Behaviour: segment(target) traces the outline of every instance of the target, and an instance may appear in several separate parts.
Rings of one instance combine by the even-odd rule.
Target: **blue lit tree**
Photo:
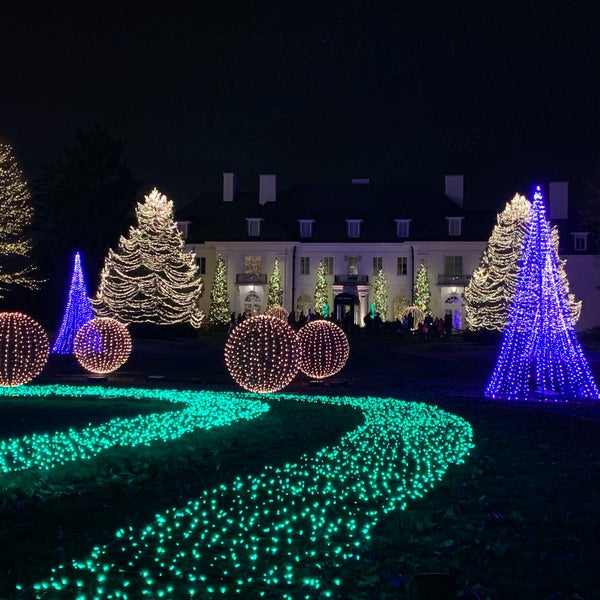
[[[558,254],[552,240],[551,230],[547,219],[540,186],[535,191],[531,217],[523,249],[522,264],[516,290],[509,310],[508,323],[504,332],[498,360],[485,392],[486,397],[514,400],[537,399],[555,400],[586,399],[600,399],[599,391],[575,333],[566,288],[560,274]]]
[[[74,264],[67,302],[61,325],[57,336],[53,346],[51,352],[55,354],[73,354],[73,341],[76,333],[82,326],[94,317],[90,301],[87,292],[83,271],[81,265],[80,253],[76,252],[74,259]]]

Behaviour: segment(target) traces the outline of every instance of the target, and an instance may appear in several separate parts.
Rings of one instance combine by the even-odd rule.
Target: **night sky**
[[[339,182],[362,176],[381,181],[442,181],[444,173],[464,173],[471,203],[480,204],[536,180],[574,179],[600,155],[600,10],[594,1],[494,2],[286,2],[130,2],[47,3],[42,10],[27,2],[6,2],[0,9],[0,30],[3,44],[0,137],[13,145],[29,179],[37,176],[41,163],[53,160],[78,129],[101,124],[125,141],[125,158],[134,175],[144,181],[143,193],[155,186],[181,204],[203,191],[220,189],[222,171],[236,171],[242,189],[256,188],[259,173],[277,173],[280,188],[295,183]]]

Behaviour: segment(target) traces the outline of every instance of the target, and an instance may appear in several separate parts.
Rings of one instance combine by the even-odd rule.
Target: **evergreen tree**
[[[73,342],[76,334],[80,328],[94,317],[90,300],[88,294],[80,258],[80,254],[78,251],[75,255],[71,283],[69,289],[67,302],[60,328],[53,346],[51,352],[55,354],[73,354]]]
[[[284,291],[282,285],[281,274],[278,260],[276,257],[275,260],[273,270],[269,280],[269,286],[267,302],[267,310],[276,306],[283,306],[283,297]]]
[[[478,268],[474,272],[464,292],[467,324],[469,329],[476,330],[484,329],[502,331],[507,323],[509,307],[514,295],[519,276],[520,264],[526,234],[531,216],[531,204],[526,197],[516,194],[514,198],[507,203],[503,211],[497,215],[497,220]],[[558,263],[559,273],[567,290],[569,305],[572,312],[573,324],[578,321],[582,303],[575,301],[574,296],[568,293],[569,285],[564,265],[566,261],[559,258]],[[552,228],[551,237],[555,250],[558,251],[559,237],[557,228]]]
[[[325,305],[329,305],[329,298],[330,294],[329,289],[329,285],[326,278],[326,268],[324,263],[320,260],[316,274],[316,282],[314,294],[314,305],[315,311],[322,315],[324,314],[324,309]]]
[[[389,285],[383,269],[380,268],[373,282],[374,297],[375,311],[380,314],[382,320],[386,320],[388,305]]]
[[[417,272],[415,283],[415,289],[414,306],[426,315],[430,313],[430,305],[431,293],[428,273],[428,269],[424,261],[422,261]]]
[[[17,285],[36,290],[39,282],[31,276],[34,269],[30,262],[30,257],[32,246],[30,231],[33,215],[33,208],[30,201],[31,195],[22,171],[17,161],[11,146],[0,142],[0,298],[4,297],[6,292],[13,286]]]
[[[198,304],[202,289],[202,283],[195,260],[195,254],[183,251],[184,242],[173,218],[173,203],[155,188],[136,208],[137,227],[130,227],[128,238],[121,235],[117,251],[110,249],[102,272],[98,292],[92,302],[96,316],[111,316],[125,323],[137,323],[146,322],[164,325],[189,322],[193,327],[199,327],[203,318]]]
[[[546,215],[540,187],[535,192],[532,212],[525,239],[519,276],[497,362],[485,392],[486,397],[519,400],[531,398],[540,399],[600,399],[600,392],[597,387],[574,330],[567,292],[560,271],[558,256]]]
[[[208,325],[228,325],[231,317],[228,294],[227,277],[227,269],[225,261],[219,253],[217,258],[215,274],[210,294],[210,305],[208,319]]]

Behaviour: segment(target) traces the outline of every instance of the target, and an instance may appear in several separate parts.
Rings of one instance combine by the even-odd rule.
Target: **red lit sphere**
[[[265,393],[275,392],[282,389],[292,381],[298,372],[300,355],[300,346],[295,332],[290,326],[277,318],[265,315],[260,315],[245,319],[230,332],[225,345],[225,363],[232,378],[243,388],[252,392]]]
[[[49,343],[47,335],[42,327],[36,320],[20,312],[5,312],[0,314],[0,385],[5,387],[22,385],[31,381],[42,371],[48,359],[49,351]]]
[[[100,374],[109,373],[117,369],[126,362],[130,354],[132,347],[131,337],[126,327],[114,319],[106,317],[91,319],[79,329],[74,338],[74,355],[83,368],[93,373]]]
[[[325,320],[311,320],[297,332],[302,354],[300,362],[300,370],[311,378],[320,379],[328,377],[338,372],[344,367],[349,355],[349,343],[346,335],[342,329],[333,322]]]

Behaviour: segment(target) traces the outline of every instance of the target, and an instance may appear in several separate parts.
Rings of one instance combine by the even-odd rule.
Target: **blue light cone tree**
[[[92,308],[88,295],[79,252],[76,252],[74,259],[74,264],[67,302],[60,328],[53,346],[51,350],[52,354],[73,354],[73,341],[78,330],[86,323],[95,317]]]
[[[522,264],[516,290],[509,311],[508,323],[504,332],[498,359],[485,392],[486,397],[513,400],[537,399],[546,400],[600,399],[599,391],[573,327],[567,292],[559,271],[558,254],[552,242],[551,230],[546,215],[540,186],[535,191],[531,217],[523,249]]]

